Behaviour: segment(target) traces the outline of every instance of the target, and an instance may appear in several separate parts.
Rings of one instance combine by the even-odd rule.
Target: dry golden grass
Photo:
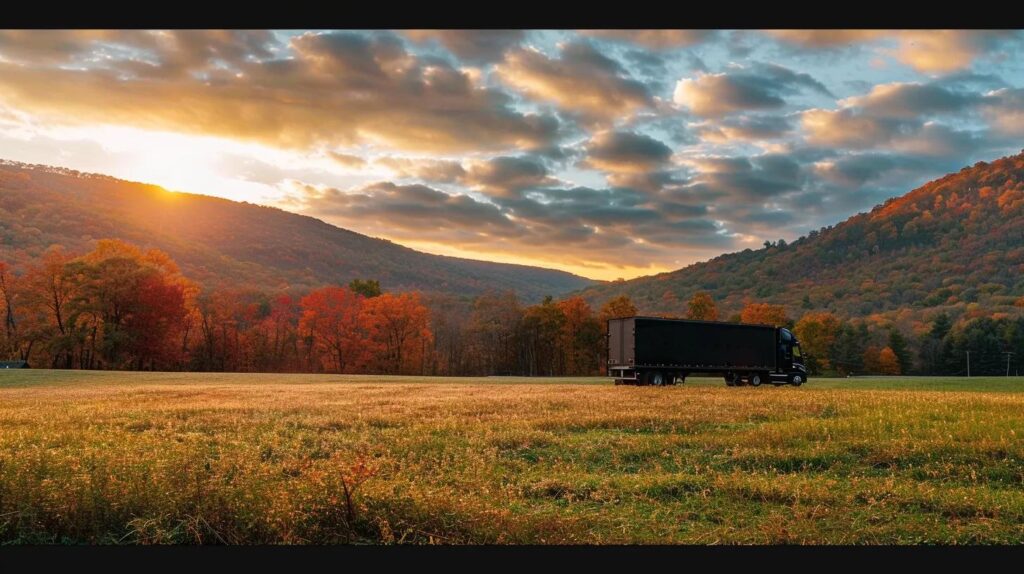
[[[728,388],[714,380],[670,388],[617,387],[598,379],[527,384],[518,379],[427,379],[290,375],[27,372],[0,374],[0,541],[8,543],[571,543],[1021,543],[1024,539],[1024,399],[1021,380],[938,380],[930,391],[928,381],[902,383],[908,390],[871,389],[895,385],[891,380],[814,381],[800,388]]]

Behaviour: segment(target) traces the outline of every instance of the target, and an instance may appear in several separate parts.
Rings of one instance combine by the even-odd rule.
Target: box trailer
[[[808,380],[798,340],[788,329],[765,325],[643,317],[609,319],[607,340],[608,376],[614,378],[615,384],[666,385],[684,381],[689,374],[721,374],[728,386],[750,385],[758,386],[763,383],[800,385]]]

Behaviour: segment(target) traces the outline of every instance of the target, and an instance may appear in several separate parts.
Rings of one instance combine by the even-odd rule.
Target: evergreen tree
[[[834,368],[842,374],[856,374],[864,372],[863,358],[868,342],[866,326],[854,327],[848,323],[843,323],[839,329],[830,356],[830,361]]]
[[[912,359],[905,337],[895,326],[889,329],[889,335],[888,346],[895,355],[898,361],[901,375],[909,373],[912,367]]]

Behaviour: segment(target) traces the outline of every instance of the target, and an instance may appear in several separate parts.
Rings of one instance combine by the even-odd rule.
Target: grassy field
[[[686,385],[667,388],[618,387],[603,379],[437,378],[223,374],[111,373],[33,370],[0,372],[0,543],[680,543],[1023,543],[1024,531],[1024,378],[814,379],[802,387],[727,388],[719,379],[690,379]]]

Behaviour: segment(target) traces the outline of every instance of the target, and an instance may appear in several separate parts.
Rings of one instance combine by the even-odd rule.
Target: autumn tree
[[[178,337],[187,317],[186,296],[189,282],[182,277],[177,266],[167,254],[155,249],[144,251],[133,245],[119,240],[106,239],[98,241],[94,250],[65,264],[65,281],[69,281],[75,294],[68,304],[67,323],[82,332],[79,353],[84,366],[114,368],[170,368],[175,361]]]
[[[687,319],[715,321],[718,319],[718,312],[714,301],[710,294],[704,291],[695,293],[688,303]]]
[[[262,301],[256,319],[249,341],[252,351],[254,367],[258,371],[278,371],[295,370],[299,368],[299,338],[297,326],[301,315],[301,302],[287,293],[281,293],[268,300]]]
[[[811,312],[804,315],[796,324],[794,328],[794,333],[800,342],[807,366],[813,374],[817,374],[824,370],[828,370],[832,368],[830,356],[841,326],[841,320],[830,312]]]
[[[881,349],[875,345],[870,345],[864,350],[863,359],[863,367],[866,372],[870,374],[880,374],[882,370],[882,367],[880,355]]]
[[[599,322],[594,316],[590,307],[583,298],[577,296],[559,302],[555,305],[565,318],[562,324],[559,348],[565,353],[565,362],[566,374],[575,375],[593,374],[597,372],[599,361],[599,344],[602,332]]]
[[[664,310],[660,315],[666,318],[673,318],[679,315],[677,310],[680,308],[680,302],[675,292],[671,290],[665,290],[661,299],[661,305]]]
[[[22,352],[17,327],[17,321],[14,310],[15,288],[15,280],[8,265],[0,260],[0,304],[2,304],[3,318],[3,346],[2,351],[8,359],[18,358],[23,359],[27,358],[26,353]]]
[[[300,300],[301,318],[299,324],[299,330],[307,336],[307,343],[317,356],[325,358],[330,369],[339,373],[347,372],[350,367],[363,364],[366,359],[364,352],[366,348],[365,341],[368,337],[369,327],[363,312],[365,296],[343,287],[324,287],[310,293]]]
[[[510,291],[496,293],[492,292],[482,294],[474,300],[469,320],[468,330],[471,348],[477,372],[488,375],[509,374],[516,368],[516,337],[523,314],[523,310],[515,293]]]
[[[784,307],[780,305],[773,305],[765,303],[748,303],[741,312],[741,322],[748,324],[761,324],[772,325],[777,327],[786,325],[789,321]]]
[[[895,352],[890,347],[886,346],[879,352],[877,362],[878,360],[877,367],[879,373],[885,375],[897,375],[901,374],[900,366],[898,358]]]
[[[364,310],[363,319],[366,323],[369,332],[368,345],[374,354],[372,365],[376,369],[389,374],[414,374],[422,371],[423,363],[429,348],[432,344],[432,334],[429,327],[429,310],[423,305],[419,293],[410,292],[398,294],[387,293],[365,300],[363,306]]]
[[[635,316],[638,312],[636,306],[628,295],[623,294],[612,298],[605,302],[602,306],[599,313],[599,320],[604,325],[604,329],[607,329],[607,320],[614,318],[621,318]]]
[[[564,374],[564,354],[559,351],[558,342],[566,318],[549,295],[539,304],[528,307],[524,312],[518,335],[519,343],[517,347],[521,373],[531,376],[541,375],[552,376]]]
[[[472,348],[473,338],[469,333],[471,314],[473,310],[473,301],[467,301],[464,297],[449,293],[429,293],[422,296],[423,304],[427,307],[430,320],[430,329],[433,335],[433,348],[427,359],[423,374],[436,375],[462,375],[477,374],[475,361],[476,355]]]

